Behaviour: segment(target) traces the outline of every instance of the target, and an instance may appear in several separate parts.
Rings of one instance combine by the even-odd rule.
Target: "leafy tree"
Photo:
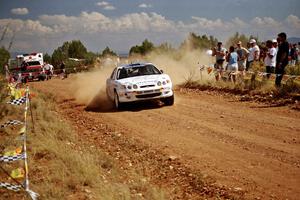
[[[101,56],[103,57],[110,56],[117,56],[117,54],[108,47],[106,47],[102,52]]]
[[[138,45],[131,47],[129,53],[130,55],[134,54],[138,54],[145,55],[155,49],[154,44],[147,39],[145,39],[142,43],[142,45],[138,46]]]
[[[43,57],[44,62],[51,63],[51,56],[47,53],[45,53]]]
[[[86,65],[93,64],[96,59],[97,56],[98,55],[92,52],[87,52],[85,56],[85,63]]]
[[[231,45],[235,46],[237,43],[237,42],[241,41],[244,47],[245,46],[246,46],[249,41],[250,38],[243,34],[241,34],[238,32],[237,32],[227,40],[226,45],[227,46],[233,46]]]
[[[141,54],[140,48],[141,47],[137,45],[132,47],[131,46],[129,53],[129,55],[136,54]]]
[[[194,32],[190,33],[187,39],[181,44],[180,48],[183,49],[209,49],[216,45],[218,41],[217,39],[212,36],[209,36],[209,37],[206,35],[205,34],[201,36],[202,35],[195,35],[197,34],[193,33]]]
[[[80,40],[74,40],[70,42],[67,42],[69,41],[63,43],[63,45],[54,50],[53,55],[52,53],[51,61],[53,65],[58,66],[62,61],[66,61],[68,58],[72,58],[85,59],[87,55],[89,58],[89,60],[94,60],[92,59],[91,58],[91,54],[88,53],[86,48],[82,43]]]
[[[87,55],[87,50],[85,46],[84,46],[80,40],[74,40],[70,42],[68,48],[68,56],[72,58],[76,58],[81,59],[85,58],[86,53]]]
[[[0,72],[3,73],[4,71],[4,65],[7,64],[10,57],[10,53],[3,47],[1,47],[0,50]]]

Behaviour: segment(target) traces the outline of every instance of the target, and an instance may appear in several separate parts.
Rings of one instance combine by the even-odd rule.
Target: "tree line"
[[[70,41],[66,41],[60,46],[55,49],[51,55],[47,54],[49,53],[44,54],[44,61],[52,64],[58,67],[63,60],[66,64],[66,65],[71,67],[78,64],[68,58],[75,58],[81,60],[81,64],[88,65],[93,65],[96,59],[99,57],[117,56],[117,53],[107,47],[100,53],[95,53],[87,50],[83,43],[79,40],[74,40]],[[178,48],[174,48],[171,44],[167,43],[163,43],[159,45],[155,46],[152,42],[146,39],[139,45],[132,46],[129,50],[129,56],[136,55],[145,55],[153,51],[162,52],[173,52],[178,50],[209,49],[213,47],[218,43],[218,39],[213,36],[203,35],[198,35],[195,33],[191,32]],[[226,44],[229,45],[234,44],[238,41],[242,41],[245,45],[249,40],[251,38],[256,38],[252,36],[247,36],[238,32],[231,36],[228,40]],[[0,47],[0,63],[1,69],[3,72],[3,67],[8,61],[10,57],[10,52],[4,47]]]

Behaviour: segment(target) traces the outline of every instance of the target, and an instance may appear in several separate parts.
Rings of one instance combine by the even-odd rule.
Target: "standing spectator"
[[[277,53],[278,51],[278,43],[277,39],[274,39],[272,40],[273,46],[276,50]]]
[[[254,61],[258,61],[259,60],[260,50],[257,44],[256,45],[256,40],[254,39],[249,40],[250,46],[248,58],[248,66],[246,66],[246,71],[248,71],[252,66]]]
[[[63,80],[65,77],[65,64],[62,60],[62,62],[60,66],[61,74],[60,75]]]
[[[228,55],[227,55],[226,59],[228,63],[227,68],[227,70],[229,73],[230,80],[235,83],[236,81],[236,75],[238,71],[238,56],[237,52],[233,51],[235,50],[233,46],[230,46]]]
[[[50,67],[48,63],[46,61],[44,65],[44,69],[46,76],[46,80],[48,80],[50,75]]]
[[[237,44],[237,47],[236,51],[238,55],[238,70],[243,76],[244,74],[244,72],[246,68],[246,63],[248,55],[249,55],[249,51],[245,48],[242,46],[242,42],[240,40]]]
[[[226,56],[226,49],[222,46],[222,42],[218,42],[217,47],[213,48],[212,56],[216,56],[216,62],[214,66],[214,67],[216,71],[216,76],[215,76],[217,81],[219,80],[221,76],[224,69],[224,67],[223,67]]]
[[[284,70],[286,66],[288,63],[289,48],[289,44],[286,40],[287,36],[286,33],[283,32],[278,34],[278,38],[277,40],[279,44],[276,59],[276,65],[275,69],[276,77],[275,84],[278,88],[279,87],[281,86],[281,82],[284,72]]]
[[[266,67],[267,78],[269,79],[271,75],[271,73],[273,73],[275,72],[276,60],[276,56],[277,52],[273,45],[273,42],[270,40],[269,39],[266,43],[266,45],[268,49],[266,53],[266,56],[264,60],[264,63]]]
[[[5,76],[7,81],[9,82],[10,80],[10,73],[9,69],[8,64],[5,64],[4,66]]]
[[[50,70],[50,79],[51,79],[54,73],[54,69],[53,65],[49,64]]]
[[[298,60],[298,55],[299,49],[298,49],[296,44],[293,44],[290,51],[291,61],[292,66],[295,66]]]

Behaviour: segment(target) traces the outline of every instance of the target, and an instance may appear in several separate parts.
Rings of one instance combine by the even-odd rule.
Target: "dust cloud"
[[[113,105],[111,101],[107,99],[106,94],[106,80],[112,72],[113,68],[112,66],[106,66],[99,69],[94,69],[93,71],[81,73],[77,74],[72,77],[73,78],[71,90],[72,90],[74,97],[77,103],[86,105],[86,110],[99,111],[108,111],[112,109]]]
[[[153,52],[144,57],[134,58],[133,57],[125,60],[121,60],[119,64],[141,61],[147,62],[151,62],[170,76],[174,86],[184,82],[188,79],[192,79],[196,81],[205,81],[211,79],[211,75],[207,74],[206,69],[200,74],[200,66],[204,65],[208,65],[212,63],[212,57],[203,52],[194,50],[167,53],[161,53]],[[108,65],[104,64],[97,64],[93,70],[93,71],[76,74],[72,76],[72,84],[71,88],[75,99],[77,103],[87,105],[86,110],[99,111],[110,111],[113,107],[113,103],[107,99],[106,92],[106,80],[111,74],[115,65]]]
[[[171,77],[173,84],[176,85],[180,84],[184,82],[188,79],[191,79],[195,81],[206,81],[212,78],[205,70],[200,74],[200,67],[204,65],[209,66],[213,62],[212,57],[203,52],[204,51],[190,50],[187,51],[181,51],[174,53],[169,53],[164,54],[156,53],[152,53],[147,56],[147,61],[151,62],[161,69],[167,74]]]

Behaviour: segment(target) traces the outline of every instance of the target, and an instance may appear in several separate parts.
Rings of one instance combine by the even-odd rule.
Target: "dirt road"
[[[31,85],[41,91],[55,94],[62,110],[71,119],[78,115],[82,115],[86,118],[107,126],[121,133],[127,138],[135,138],[143,144],[147,144],[154,150],[158,150],[167,155],[171,155],[194,171],[201,171],[204,177],[208,176],[213,178],[219,186],[237,192],[242,190],[245,199],[299,199],[300,194],[300,112],[286,107],[269,107],[265,105],[252,102],[239,102],[235,96],[225,96],[207,92],[190,92],[176,91],[176,104],[171,107],[162,107],[158,104],[140,104],[130,107],[124,111],[118,112],[102,107],[86,110],[84,105],[76,105],[72,92],[69,88],[70,80],[57,80],[43,82],[36,82]],[[82,137],[88,137],[83,134]]]

